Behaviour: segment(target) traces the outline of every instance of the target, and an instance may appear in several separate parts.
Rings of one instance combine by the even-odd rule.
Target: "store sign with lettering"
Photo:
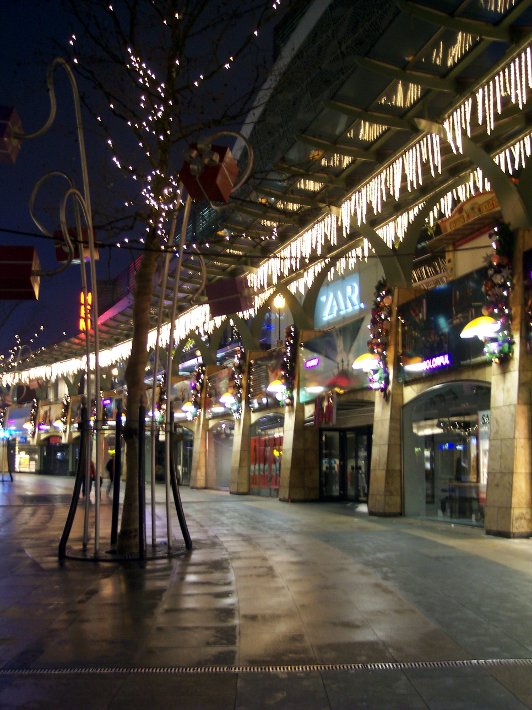
[[[427,359],[422,362],[422,369],[425,371],[439,369],[450,366],[451,362],[449,354],[445,353],[445,354],[438,355]]]
[[[327,325],[343,320],[354,315],[364,307],[360,299],[359,274],[353,274],[348,277],[329,283],[322,287],[319,294],[315,321],[316,327]]]

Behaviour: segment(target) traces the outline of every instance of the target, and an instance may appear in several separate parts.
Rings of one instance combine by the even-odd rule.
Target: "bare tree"
[[[280,0],[221,0],[93,0],[89,3],[65,0],[79,27],[70,40],[69,50],[80,80],[83,102],[105,134],[114,161],[124,180],[113,192],[128,195],[119,209],[134,216],[143,223],[140,240],[145,246],[136,276],[132,349],[125,373],[127,389],[126,450],[126,486],[118,550],[125,553],[135,550],[138,544],[137,477],[138,413],[143,398],[150,310],[155,273],[161,254],[161,246],[167,242],[169,224],[179,207],[181,196],[177,177],[187,144],[209,130],[239,127],[268,66],[261,58],[264,53],[260,43],[261,32],[275,16]]]

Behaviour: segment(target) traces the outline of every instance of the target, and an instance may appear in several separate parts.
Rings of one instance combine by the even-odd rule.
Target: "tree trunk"
[[[124,432],[126,443],[126,483],[120,533],[118,539],[118,553],[127,555],[136,553],[138,549],[138,429],[139,407],[145,400],[145,386],[144,381],[148,350],[147,341],[150,324],[149,316],[152,297],[154,275],[159,254],[154,250],[144,252],[136,277],[136,283],[134,296],[132,349],[125,372],[125,380],[127,387],[126,423]]]

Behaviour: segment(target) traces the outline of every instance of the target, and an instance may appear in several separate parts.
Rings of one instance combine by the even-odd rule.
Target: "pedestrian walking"
[[[114,455],[111,455],[109,459],[106,464],[106,469],[109,475],[109,481],[107,485],[107,494],[110,494],[113,485],[114,477],[114,470],[115,466]]]

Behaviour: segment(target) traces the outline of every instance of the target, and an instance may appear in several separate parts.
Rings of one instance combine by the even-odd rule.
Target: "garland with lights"
[[[34,397],[32,401],[29,420],[30,428],[28,431],[28,434],[30,437],[34,437],[36,432],[37,422],[38,400]]]
[[[389,384],[389,377],[387,353],[392,311],[392,289],[388,286],[384,277],[375,286],[375,297],[371,313],[371,319],[369,327],[370,333],[370,338],[367,343],[369,352],[378,356],[378,366],[368,372],[369,385],[371,389],[380,390],[386,400],[388,398]]]
[[[490,232],[493,251],[487,260],[486,277],[482,288],[486,301],[482,311],[483,315],[491,317],[499,322],[500,328],[493,338],[485,340],[484,353],[489,360],[498,364],[507,363],[513,356],[514,341],[511,327],[512,313],[510,302],[510,296],[513,284],[513,278],[512,261],[514,245],[514,234],[507,223],[498,222]]]
[[[296,366],[297,350],[296,346],[297,336],[297,332],[296,327],[292,324],[286,330],[286,334],[283,351],[283,358],[281,370],[281,376],[285,385],[284,406],[291,406],[294,402],[294,387]]]
[[[247,381],[248,381],[247,392],[247,401],[249,406],[253,411],[252,400],[252,393],[254,390],[254,377],[255,361],[250,359],[248,366]]]
[[[0,429],[4,430],[6,428],[5,426],[6,422],[7,406],[3,405],[5,406],[0,406]]]
[[[159,388],[157,401],[155,407],[158,417],[158,423],[162,424],[164,419],[162,414],[165,412],[167,404],[167,384],[166,371],[163,371],[161,377]]]
[[[70,403],[71,399],[69,394],[65,394],[62,400],[62,407],[61,412],[60,419],[62,426],[62,430],[65,431],[67,426]]]
[[[193,417],[197,416],[201,408],[201,397],[205,381],[205,376],[206,368],[202,363],[198,363],[194,371],[192,379],[190,383],[191,395],[191,401],[194,408]]]
[[[234,419],[240,419],[242,411],[242,400],[243,382],[245,359],[245,352],[243,346],[239,346],[235,355],[232,367],[231,379],[233,387],[233,392],[235,399],[232,409]]]

